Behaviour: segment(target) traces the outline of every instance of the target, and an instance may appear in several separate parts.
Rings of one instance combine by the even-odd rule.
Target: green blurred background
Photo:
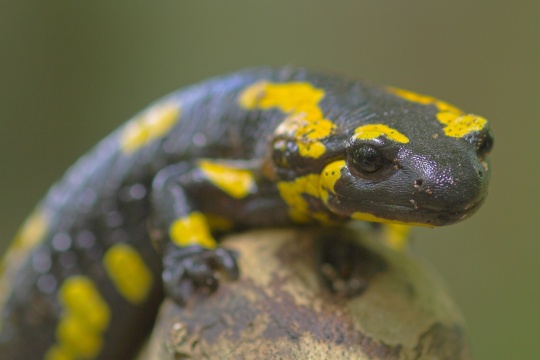
[[[540,125],[538,118],[540,71],[540,2],[474,1],[275,1],[228,1],[129,1],[99,2],[67,1],[1,2],[0,9],[0,236],[2,249],[38,200],[68,166],[114,128],[151,101],[176,88],[218,74],[253,65],[301,65],[333,71],[383,84],[390,84],[437,96],[466,110],[481,114],[491,121],[497,142],[492,157],[493,174],[489,200],[476,217],[462,224],[435,230],[419,229],[415,234],[415,248],[420,257],[428,259],[446,279],[468,322],[469,335],[475,359],[540,359],[540,249],[538,225]]]

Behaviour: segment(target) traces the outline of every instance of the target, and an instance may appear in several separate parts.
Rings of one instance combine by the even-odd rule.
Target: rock
[[[242,271],[241,278],[234,282],[222,281],[217,291],[211,294],[197,294],[183,309],[170,301],[164,301],[149,343],[139,359],[333,359],[470,359],[462,317],[440,280],[431,269],[406,251],[395,251],[373,240],[375,236],[370,233],[355,232],[354,241],[345,241],[336,231],[330,230],[275,230],[255,231],[227,238],[224,246],[236,249],[240,254],[239,264]]]

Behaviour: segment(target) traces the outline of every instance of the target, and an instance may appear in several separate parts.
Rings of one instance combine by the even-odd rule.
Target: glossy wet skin
[[[384,92],[378,92],[380,107],[371,114],[369,121],[363,120],[356,125],[353,113],[347,121],[347,128],[328,142],[327,147],[332,149],[334,158],[328,162],[321,174],[321,192],[328,195],[322,197],[325,204],[330,211],[341,216],[371,221],[390,222],[430,226],[448,225],[464,219],[473,214],[485,200],[490,174],[490,168],[487,156],[493,144],[493,138],[487,122],[483,118],[459,113],[466,121],[480,119],[480,125],[469,122],[462,126],[459,136],[448,136],[444,125],[436,115],[441,113],[441,107],[434,104],[421,104]],[[358,128],[365,128],[367,123],[371,133],[358,137]],[[465,131],[463,126],[470,126]]]
[[[137,349],[153,321],[164,290],[177,304],[186,304],[195,290],[214,291],[222,274],[234,280],[239,274],[234,253],[218,245],[217,235],[240,228],[285,226],[318,222],[331,225],[351,219],[432,226],[449,224],[471,215],[485,199],[490,168],[485,157],[492,145],[487,121],[434,98],[398,89],[379,87],[301,68],[251,69],[205,82],[169,95],[143,111],[103,141],[69,170],[65,177],[53,187],[17,235],[3,265],[0,288],[11,289],[8,297],[0,297],[0,354],[11,359],[124,358]],[[391,244],[403,244],[403,230]],[[74,326],[83,336],[68,336]]]

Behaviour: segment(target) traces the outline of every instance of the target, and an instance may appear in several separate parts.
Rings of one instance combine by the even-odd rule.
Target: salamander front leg
[[[236,262],[236,254],[234,251],[218,247],[214,249],[209,249],[201,246],[195,245],[184,247],[179,247],[171,243],[166,251],[163,259],[164,269],[162,277],[167,294],[175,301],[182,305],[186,303],[195,291],[206,291],[211,292],[215,290],[219,284],[218,279],[218,274],[225,274],[228,279],[234,280],[238,278],[239,272]]]
[[[381,257],[364,245],[358,232],[350,232],[349,230],[341,228],[332,228],[328,229],[318,229],[317,234],[317,238],[319,274],[320,278],[329,290],[338,295],[351,298],[359,295],[366,290],[372,278],[386,268],[386,263]]]
[[[174,301],[181,305],[185,304],[195,291],[202,291],[211,292],[217,288],[219,276],[223,275],[232,280],[238,279],[239,274],[235,252],[218,246],[212,235],[205,216],[195,209],[188,195],[189,185],[195,185],[194,173],[188,164],[179,164],[164,169],[157,175],[153,183],[153,192],[152,197],[153,213],[150,229],[153,239],[162,246],[164,268],[162,276],[166,292]]]

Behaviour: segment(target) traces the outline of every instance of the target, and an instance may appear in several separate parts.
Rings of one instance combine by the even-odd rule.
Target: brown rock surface
[[[209,296],[202,294],[197,296],[183,309],[168,301],[164,303],[149,343],[139,359],[375,359],[470,359],[462,318],[440,281],[426,265],[422,264],[409,253],[394,251],[357,234],[354,244],[323,236],[325,240],[314,240],[322,235],[306,230],[266,230],[228,237],[225,246],[236,249],[240,254],[241,278],[235,282],[222,282],[218,290]]]

